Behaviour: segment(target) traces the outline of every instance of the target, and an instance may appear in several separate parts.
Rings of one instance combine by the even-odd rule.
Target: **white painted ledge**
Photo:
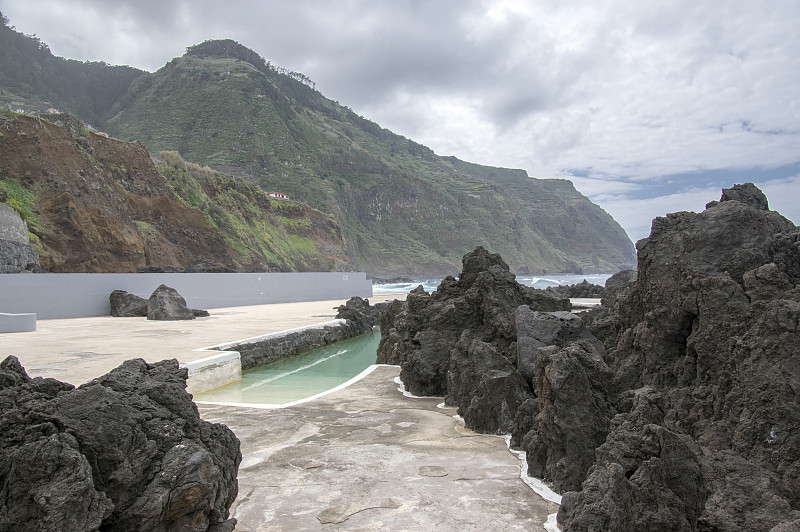
[[[240,353],[236,351],[224,351],[205,358],[191,362],[181,363],[181,367],[188,368],[187,391],[192,394],[200,393],[241,380],[242,376]]]

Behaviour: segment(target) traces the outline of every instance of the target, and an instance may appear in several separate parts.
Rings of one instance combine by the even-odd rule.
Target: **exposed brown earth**
[[[37,220],[28,227],[41,241],[41,267],[51,272],[133,272],[139,267],[168,265],[182,267],[200,261],[231,270],[328,270],[347,261],[343,242],[337,227],[323,214],[301,205],[292,213],[284,209],[280,216],[309,219],[310,223],[298,224],[297,233],[319,243],[319,253],[300,266],[281,264],[262,256],[254,260],[227,244],[224,230],[213,226],[201,211],[182,203],[158,169],[144,145],[138,142],[128,143],[86,131],[79,122],[64,115],[53,117],[54,123],[35,117],[22,115],[14,118],[0,117],[0,179],[14,179],[35,196],[34,211]],[[271,202],[265,197],[257,203],[262,212],[251,213],[255,217],[267,217]],[[209,198],[220,192],[220,183],[209,183]],[[230,179],[228,186],[235,187],[237,183]]]

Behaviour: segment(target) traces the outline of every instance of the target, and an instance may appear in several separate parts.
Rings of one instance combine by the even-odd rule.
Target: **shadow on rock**
[[[457,406],[468,427],[483,432],[512,432],[512,446],[525,451],[530,473],[546,480],[564,494],[558,517],[561,531],[761,530],[779,532],[800,529],[800,281],[800,229],[770,209],[763,193],[750,183],[723,190],[722,198],[700,213],[682,212],[654,219],[650,236],[638,242],[638,270],[617,273],[607,281],[602,306],[578,317],[567,312],[568,302],[518,284],[501,259],[479,248],[464,257],[464,270],[459,279],[446,278],[434,293],[411,293],[405,302],[394,302],[383,316],[379,360],[402,365],[401,377],[412,394],[445,396],[448,403]]]
[[[76,530],[232,531],[237,520],[229,518],[229,509],[237,494],[237,474],[241,456],[238,439],[226,426],[202,421],[185,387],[187,374],[174,359],[150,365],[140,359],[130,360],[109,373],[77,388],[53,379],[29,378],[15,357],[7,357],[0,365],[0,497],[0,530]]]

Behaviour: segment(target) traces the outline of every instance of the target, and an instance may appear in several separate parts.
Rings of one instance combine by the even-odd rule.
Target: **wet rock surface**
[[[443,395],[458,408],[470,428],[490,432],[509,430],[508,412],[513,410],[512,445],[526,451],[530,474],[542,477],[564,494],[558,518],[561,530],[786,530],[800,517],[800,229],[769,207],[765,196],[752,183],[724,189],[720,202],[711,202],[702,213],[681,212],[654,219],[650,236],[638,242],[638,272],[621,272],[608,280],[602,306],[576,318],[540,301],[528,303],[499,259],[479,249],[465,257],[461,279],[445,279],[434,294],[411,294],[405,303],[393,303],[384,316],[379,360],[401,365],[403,382],[417,395]],[[479,405],[492,422],[470,412]]]
[[[186,372],[173,360],[150,365],[139,359],[128,361],[113,371],[78,388],[54,379],[29,378],[15,357],[7,357],[0,365],[0,497],[0,530],[143,530],[232,531],[236,521],[229,518],[229,509],[237,494],[237,472],[241,457],[238,440],[227,427],[202,421],[186,389]]]

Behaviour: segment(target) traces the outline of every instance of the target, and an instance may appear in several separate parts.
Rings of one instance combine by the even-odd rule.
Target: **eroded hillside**
[[[39,249],[42,268],[55,272],[131,272],[142,266],[174,266],[184,268],[194,263],[205,263],[214,269],[246,271],[323,271],[349,268],[340,229],[331,217],[297,202],[270,199],[257,188],[185,162],[174,154],[165,154],[164,161],[157,165],[143,144],[125,142],[87,131],[81,122],[66,115],[53,115],[46,118],[6,113],[0,117],[0,201],[17,209],[28,223],[32,240]]]
[[[142,140],[152,151],[177,150],[184,158],[230,173],[259,185],[263,190],[279,190],[335,217],[342,228],[350,260],[358,267],[376,275],[456,273],[462,254],[479,244],[503,254],[516,272],[616,271],[634,265],[634,247],[623,230],[609,215],[574,189],[568,181],[530,178],[524,171],[486,167],[436,155],[431,149],[389,131],[324,97],[297,73],[283,73],[235,41],[209,41],[189,48],[184,56],[172,60],[156,72],[138,77],[117,105],[106,127],[119,138]]]

